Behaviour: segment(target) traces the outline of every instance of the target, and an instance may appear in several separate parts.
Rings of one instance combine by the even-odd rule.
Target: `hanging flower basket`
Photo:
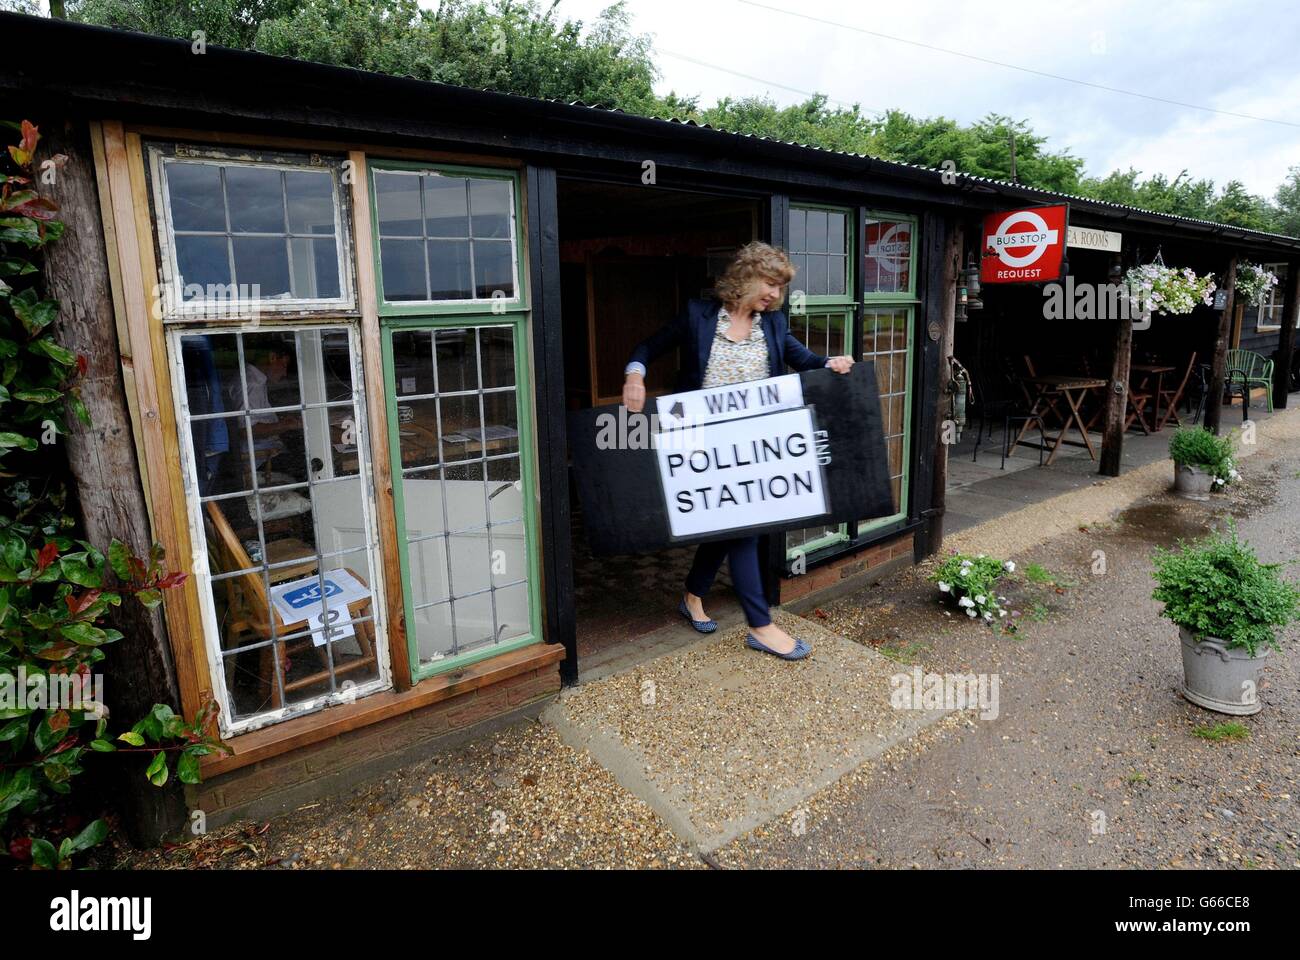
[[[1125,277],[1133,307],[1145,318],[1152,313],[1182,315],[1191,313],[1198,304],[1213,305],[1213,294],[1217,287],[1212,273],[1200,277],[1190,268],[1174,268],[1165,266],[1158,254],[1155,262],[1131,268]]]
[[[1245,299],[1246,304],[1254,306],[1262,303],[1271,289],[1279,283],[1279,277],[1262,265],[1248,262],[1239,264],[1237,269],[1235,287],[1236,292]]]

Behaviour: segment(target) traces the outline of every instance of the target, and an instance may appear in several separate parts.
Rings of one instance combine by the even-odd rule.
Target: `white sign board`
[[[671,431],[654,437],[672,537],[676,538],[778,524],[823,515],[828,511],[810,407],[803,407],[708,424],[683,431]]]
[[[1122,233],[1071,225],[1067,230],[1067,246],[1084,249],[1092,249],[1113,252],[1120,252],[1122,245]]]
[[[802,383],[798,373],[776,377],[656,397],[658,422],[660,430],[670,430],[685,426],[699,425],[803,406]]]
[[[352,625],[331,626],[338,621],[351,619],[346,610],[349,604],[371,596],[370,590],[346,569],[337,569],[326,572],[323,577],[312,576],[276,585],[270,591],[271,602],[285,625],[311,621],[313,643],[318,646],[353,635]]]

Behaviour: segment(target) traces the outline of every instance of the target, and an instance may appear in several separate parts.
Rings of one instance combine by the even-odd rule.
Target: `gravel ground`
[[[840,780],[788,817],[778,818],[715,853],[722,866],[1027,867],[1300,867],[1300,696],[1293,627],[1283,641],[1286,654],[1271,656],[1259,694],[1265,708],[1254,717],[1240,718],[1250,733],[1245,741],[1208,742],[1192,731],[1233,719],[1202,710],[1180,697],[1181,665],[1177,628],[1158,617],[1159,604],[1150,599],[1150,551],[1231,515],[1267,561],[1300,557],[1292,505],[1300,499],[1300,458],[1249,459],[1244,482],[1205,505],[1163,494],[1146,498],[1111,522],[1089,525],[1011,558],[1039,564],[1070,585],[1064,589],[1020,583],[1005,592],[1024,608],[1038,600],[1048,609],[1012,635],[1000,635],[964,617],[945,617],[925,567],[905,572],[880,590],[846,599],[821,611],[832,629],[940,673],[997,673],[1000,678],[1000,716],[980,721],[972,711],[958,714]],[[1098,550],[1105,552],[1105,574],[1093,573]]]
[[[140,868],[557,867],[1106,867],[1300,867],[1300,680],[1293,627],[1266,668],[1261,713],[1243,720],[1249,739],[1210,742],[1192,732],[1229,719],[1203,710],[1181,698],[1178,635],[1150,598],[1151,548],[1196,535],[1230,514],[1268,561],[1300,557],[1293,505],[1300,501],[1300,455],[1284,456],[1300,427],[1300,416],[1265,423],[1276,442],[1243,463],[1244,481],[1206,505],[1176,499],[1153,474],[1136,478],[1137,488],[1111,481],[1067,495],[1088,498],[1025,510],[993,526],[964,531],[947,545],[1017,559],[1020,568],[1002,589],[1022,615],[1016,634],[999,634],[944,607],[924,567],[905,571],[880,586],[811,612],[825,664],[854,664],[823,638],[822,629],[871,647],[895,663],[866,670],[877,679],[852,697],[826,697],[818,672],[719,644],[673,655],[652,665],[571,692],[569,706],[642,746],[669,788],[692,791],[703,809],[721,810],[763,786],[764,769],[746,765],[739,721],[795,708],[820,727],[881,717],[880,670],[997,674],[999,716],[980,720],[978,711],[955,712],[704,858],[697,857],[657,816],[585,752],[572,750],[545,724],[525,723],[264,824],[240,822],[179,847],[120,854],[119,866]],[[612,709],[611,701],[638,702],[647,676],[672,710],[649,713]],[[716,781],[692,784],[678,754],[692,743]],[[757,695],[772,670],[791,666],[784,704]],[[1051,572],[1047,583],[1030,583],[1023,575],[1032,562]],[[1113,520],[1114,504],[1126,502],[1136,488],[1147,495]],[[784,784],[799,776],[793,762],[769,772]],[[708,720],[685,728],[677,707]],[[699,671],[713,668],[713,686],[699,685]]]
[[[778,611],[776,622],[811,643],[813,654],[793,664],[745,648],[745,627],[718,631],[714,638],[689,649],[656,658],[645,665],[566,691],[554,720],[574,730],[568,742],[585,745],[593,735],[604,739],[601,756],[609,755],[612,766],[630,769],[671,808],[706,850],[776,812],[784,811],[810,792],[810,785],[829,783],[887,746],[937,718],[934,711],[924,714],[891,708],[889,678],[897,669],[889,660],[813,622]]]
[[[625,791],[595,761],[564,746],[552,731],[538,723],[526,722],[448,753],[406,767],[349,795],[329,798],[264,823],[240,822],[185,844],[151,851],[123,851],[120,867],[141,869],[518,868],[668,868],[705,866],[637,799]]]

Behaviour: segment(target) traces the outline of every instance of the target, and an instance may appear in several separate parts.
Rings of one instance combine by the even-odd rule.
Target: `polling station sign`
[[[660,396],[656,398],[658,425],[660,430],[669,430],[804,406],[801,378],[797,373],[777,377]]]
[[[666,431],[655,436],[656,453],[671,534],[674,539],[780,524],[825,515],[828,511],[812,408],[805,406],[752,416],[718,420],[683,431]]]
[[[982,283],[1026,283],[1055,281],[1060,278],[1068,232],[1068,205],[1063,204],[999,212],[985,216],[983,226],[983,254],[981,258],[980,279]]]

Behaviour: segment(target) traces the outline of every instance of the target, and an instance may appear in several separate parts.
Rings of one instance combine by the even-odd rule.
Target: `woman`
[[[691,300],[675,320],[636,347],[625,370],[623,403],[631,413],[641,412],[645,401],[644,375],[648,364],[670,348],[683,347],[679,390],[693,390],[782,375],[787,365],[800,371],[825,367],[847,374],[855,361],[849,355],[829,358],[813,353],[789,332],[788,320],[778,306],[784,301],[784,287],[794,278],[795,269],[783,251],[757,241],[742,247],[715,286],[715,298]],[[757,536],[700,544],[688,577],[679,611],[700,633],[712,633],[718,625],[706,615],[702,605],[725,555],[729,560],[731,575],[750,629],[746,645],[792,661],[806,657],[812,649],[802,638],[796,640],[772,622],[761,582]]]

